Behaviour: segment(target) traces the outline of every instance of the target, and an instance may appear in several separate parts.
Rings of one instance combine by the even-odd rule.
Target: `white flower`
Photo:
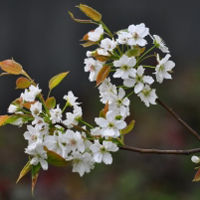
[[[78,124],[79,120],[82,116],[82,108],[79,106],[74,106],[73,113],[69,112],[66,113],[66,120],[63,121],[64,124],[68,126],[68,128],[74,127],[73,126],[73,124],[76,125]]]
[[[51,117],[50,118],[52,121],[52,123],[60,122],[62,119],[62,111],[59,106],[58,104],[57,107],[55,109],[51,109],[50,112]]]
[[[26,88],[24,93],[21,93],[21,96],[24,101],[26,101],[30,102],[34,101],[36,97],[36,96],[43,90],[39,89],[38,84],[37,86],[31,85],[28,90]]]
[[[32,125],[27,125],[27,131],[25,131],[24,136],[25,140],[28,140],[28,143],[29,145],[34,144],[36,143],[38,139],[42,140],[42,136],[35,127],[31,126]]]
[[[113,110],[117,113],[120,113],[118,114],[124,117],[122,118],[124,118],[130,114],[129,111],[130,100],[126,97],[125,96],[126,94],[123,88],[119,88],[118,94],[117,94],[113,100],[109,105],[109,110]]]
[[[102,25],[98,25],[100,26],[98,27],[93,31],[90,31],[88,34],[88,40],[95,42],[99,41],[102,34],[104,33],[104,29],[103,29]]]
[[[37,101],[38,102],[36,102],[33,104],[31,104],[30,110],[32,114],[34,117],[39,116],[39,115],[42,111],[42,104],[41,103]]]
[[[158,48],[164,53],[169,53],[168,47],[166,47],[164,41],[161,39],[163,38],[161,38],[157,35],[153,35],[153,37],[151,36],[153,40],[153,42],[156,46]]]
[[[117,78],[128,79],[129,76],[135,77],[136,73],[136,69],[132,68],[136,65],[136,61],[135,57],[129,57],[125,55],[123,55],[120,59],[113,62],[114,66],[118,68],[114,74],[113,75],[114,78]]]
[[[116,86],[111,83],[110,78],[108,78],[104,80],[102,84],[98,87],[100,95],[100,101],[105,104],[108,102],[109,103],[111,103],[115,97],[117,93],[117,91]]]
[[[69,91],[67,95],[64,95],[63,99],[66,100],[68,105],[73,106],[81,104],[77,102],[76,103],[77,97],[75,97],[72,91]]]
[[[8,109],[8,113],[13,113],[17,112],[18,107],[16,105],[12,104],[11,103]]]
[[[91,82],[96,81],[96,80],[98,73],[102,67],[103,66],[102,63],[92,58],[86,58],[84,61],[85,66],[84,69],[85,72],[90,72],[89,79]]]
[[[128,28],[128,32],[132,34],[132,36],[129,40],[128,38],[128,45],[133,46],[133,45],[136,46],[134,45],[145,46],[147,43],[147,41],[143,38],[149,34],[149,29],[145,27],[145,25],[146,24],[142,23],[138,25],[130,25]]]
[[[117,44],[117,42],[108,38],[104,38],[106,39],[101,40],[100,47],[97,51],[97,53],[100,55],[107,56],[111,55],[109,54],[112,53],[113,49],[115,49]]]
[[[44,144],[48,149],[53,151],[62,156],[62,158],[64,154],[63,153],[64,149],[66,148],[63,144],[65,141],[64,134],[58,131],[57,131],[53,134],[55,135],[49,135],[45,136],[45,139]]]
[[[92,157],[90,153],[86,152],[83,154],[78,153],[80,152],[74,152],[72,153],[73,159],[73,167],[72,171],[74,172],[78,172],[81,177],[82,175],[83,177],[84,173],[89,173],[94,167],[94,162]]]
[[[124,80],[123,84],[128,87],[133,87],[134,85],[134,91],[137,95],[142,89],[143,91],[144,85],[145,83],[150,84],[152,84],[154,81],[152,77],[150,76],[145,76],[143,75],[145,70],[142,66],[140,66],[137,68],[136,77],[131,77],[127,79]]]
[[[153,73],[157,76],[156,77],[157,82],[162,83],[164,79],[172,79],[171,74],[168,73],[175,67],[175,63],[173,61],[169,60],[168,59],[172,56],[169,54],[167,54],[164,58],[160,60],[159,56],[157,53],[157,57],[158,65],[156,67],[155,71],[157,72]]]
[[[78,131],[74,132],[74,131],[68,129],[64,135],[65,139],[66,147],[67,149],[68,147],[67,152],[72,151],[78,150],[79,152],[83,153],[85,151],[85,147],[83,139],[81,135]]]
[[[141,101],[143,101],[148,108],[150,104],[154,104],[154,105],[156,104],[155,100],[157,99],[157,96],[155,92],[155,89],[151,89],[149,85],[145,85],[143,89],[138,95],[140,97]]]
[[[90,148],[92,150],[93,154],[93,158],[95,162],[99,163],[104,162],[106,164],[111,164],[113,160],[112,157],[112,155],[108,152],[112,151],[110,152],[116,152],[119,148],[118,149],[117,145],[110,141],[103,141],[103,142],[102,146],[99,142],[99,140],[95,140],[94,142],[95,143],[91,145]]]
[[[113,111],[111,110],[106,113],[106,118],[98,117],[100,118],[95,118],[95,122],[101,127],[102,127],[101,134],[102,136],[107,137],[111,137],[115,138],[120,136],[120,130],[126,127],[126,122],[122,120],[115,119],[116,117],[116,113]]]
[[[200,163],[200,158],[197,156],[193,155],[191,158],[191,161],[197,164]]]
[[[118,34],[117,42],[120,44],[128,44],[128,40],[132,37],[131,33],[129,33],[126,31],[120,31],[116,34]]]
[[[25,150],[25,153],[30,154],[28,155],[35,156],[31,159],[30,164],[33,165],[38,165],[36,164],[40,163],[43,169],[43,170],[47,170],[48,168],[48,162],[46,161],[47,157],[47,153],[44,149],[42,143],[42,142],[43,141],[39,140],[33,145],[28,146]]]

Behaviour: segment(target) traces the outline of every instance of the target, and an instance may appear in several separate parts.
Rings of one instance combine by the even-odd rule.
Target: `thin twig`
[[[134,147],[126,145],[122,146],[119,146],[120,149],[136,152],[144,154],[167,154],[184,155],[188,155],[193,154],[199,152],[200,152],[200,148],[191,149],[187,150],[169,150],[153,149],[146,149]]]
[[[193,129],[184,121],[170,108],[159,99],[156,99],[157,103],[158,103],[168,111],[176,120],[180,123],[191,133],[200,141],[200,135]]]

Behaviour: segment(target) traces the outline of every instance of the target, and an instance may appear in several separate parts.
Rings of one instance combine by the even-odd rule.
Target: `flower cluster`
[[[100,101],[104,106],[99,115],[94,118],[94,125],[89,124],[83,120],[83,114],[80,102],[79,103],[71,90],[63,98],[66,103],[62,109],[54,97],[50,96],[51,90],[61,82],[68,72],[61,73],[53,77],[49,82],[49,93],[46,100],[42,94],[42,90],[34,81],[23,69],[21,65],[13,60],[6,60],[0,63],[2,70],[8,74],[21,75],[26,76],[18,78],[16,84],[18,89],[26,89],[21,93],[20,97],[11,103],[8,109],[9,115],[0,116],[0,125],[11,124],[19,126],[19,127],[26,123],[27,129],[23,135],[28,144],[24,152],[28,154],[30,159],[20,174],[19,179],[25,175],[31,169],[33,180],[37,181],[37,174],[40,168],[44,170],[48,170],[48,164],[52,164],[58,166],[63,166],[72,163],[72,172],[77,172],[82,176],[92,170],[96,163],[100,163],[111,164],[113,160],[111,153],[118,151],[120,145],[124,145],[123,141],[124,135],[131,131],[134,126],[134,120],[127,124],[126,119],[130,114],[130,96],[136,94],[148,107],[151,104],[156,104],[157,93],[151,87],[155,80],[159,83],[162,83],[164,79],[171,79],[171,71],[175,65],[173,61],[169,60],[170,56],[169,51],[160,37],[156,35],[151,36],[147,27],[142,23],[138,25],[130,25],[127,29],[118,31],[114,35],[101,20],[101,15],[89,7],[81,4],[80,7],[99,26],[94,30],[88,32],[82,39],[87,42],[82,46],[86,47],[94,45],[98,46],[95,50],[86,52],[87,57],[84,61],[84,68],[85,72],[89,72],[89,80],[92,82],[96,81],[96,86],[98,86]],[[157,63],[155,67],[143,63],[150,57],[154,57]],[[150,55],[148,54],[156,48],[159,48],[163,52],[167,54],[163,57],[157,53]],[[152,38],[153,45],[149,50],[144,49],[147,44],[146,36]],[[121,79],[123,84],[119,85],[113,83],[114,78]]]
[[[94,30],[89,32],[83,39],[88,41],[82,46],[99,45],[94,51],[87,51],[87,57],[84,61],[85,67],[85,72],[89,72],[89,81],[95,81],[110,67],[108,75],[112,72],[112,78],[120,78],[123,82],[123,86],[117,87],[121,89],[117,92],[116,86],[112,84],[110,78],[101,80],[103,83],[99,87],[101,102],[106,103],[113,104],[116,100],[117,93],[123,93],[122,101],[125,94],[125,90],[129,89],[133,89],[134,93],[148,106],[151,104],[156,104],[155,100],[157,97],[155,90],[150,87],[154,82],[153,75],[158,83],[162,83],[164,79],[171,79],[171,72],[175,65],[174,61],[168,60],[171,56],[168,49],[161,38],[156,35],[151,36],[149,32],[149,28],[146,27],[144,23],[137,25],[130,25],[127,29],[123,30],[117,31],[116,36],[107,31],[107,27],[101,24]],[[157,65],[153,66],[142,64],[148,57],[155,57]],[[147,43],[146,37],[149,36],[151,37],[154,46],[150,49],[145,51],[145,47]],[[155,48],[159,48],[163,53],[168,53],[162,58],[160,54],[156,53],[152,55],[146,55]],[[145,75],[146,71],[146,68],[154,69],[151,75]],[[104,37],[108,35],[110,37]]]

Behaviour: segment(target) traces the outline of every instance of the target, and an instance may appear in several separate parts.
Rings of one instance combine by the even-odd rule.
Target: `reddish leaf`
[[[200,181],[200,168],[195,175],[194,180],[193,178],[193,182],[195,181],[197,181],[195,182]]]
[[[31,169],[32,181],[32,194],[34,197],[34,190],[36,185],[37,179],[39,175],[39,171],[41,167],[41,166],[39,163],[38,165],[34,166],[36,165],[31,165]]]
[[[16,82],[16,87],[17,85],[16,89],[23,89],[28,88],[31,84],[30,80],[24,77],[19,77]]]
[[[31,167],[30,161],[28,162],[27,163],[24,167],[20,173],[19,177],[16,183],[18,183],[18,181],[30,171],[32,166]]]
[[[46,101],[46,106],[49,108],[55,108],[56,104],[56,100],[55,97],[49,97]]]
[[[80,10],[86,14],[87,16],[93,20],[98,22],[101,21],[102,16],[101,15],[101,14],[92,8],[86,5],[82,4],[79,4],[81,5],[77,6]]]
[[[0,118],[0,126],[4,125],[4,124],[9,118],[9,116],[7,115],[1,115]]]
[[[12,74],[17,75],[22,73],[23,71],[23,69],[21,65],[13,60],[6,60],[2,62],[0,62],[0,65],[1,69],[9,74]]]
[[[96,86],[100,85],[108,76],[110,72],[111,68],[111,67],[106,65],[102,67],[97,76],[96,82]]]

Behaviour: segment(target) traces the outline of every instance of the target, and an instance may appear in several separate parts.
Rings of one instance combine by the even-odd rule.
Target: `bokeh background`
[[[170,50],[173,60],[176,64],[172,81],[167,80],[161,85],[155,84],[159,98],[171,107],[200,134],[200,109],[199,105],[200,93],[200,20],[200,1],[148,0],[133,1],[129,0],[113,0],[101,1],[85,0],[81,2],[77,0],[28,0],[0,0],[0,61],[12,58],[22,64],[24,68],[41,87],[44,95],[48,93],[48,80],[53,76],[61,72],[70,70],[70,74],[52,93],[57,97],[57,101],[63,103],[62,97],[71,89],[82,103],[84,114],[84,119],[93,123],[93,119],[98,113],[102,106],[98,101],[98,92],[93,83],[88,82],[88,74],[83,72],[83,62],[86,50],[80,44],[80,40],[84,34],[95,28],[95,26],[79,24],[71,20],[68,11],[73,12],[76,18],[87,18],[75,6],[81,3],[87,4],[103,14],[103,20],[111,30],[115,31],[126,28],[131,24],[145,23],[150,29],[151,34],[160,35],[165,41]],[[71,172],[71,167],[59,168],[50,166],[48,171],[41,171],[36,187],[34,199],[39,200],[103,200],[119,200],[123,199],[132,200],[174,200],[178,199],[187,200],[198,200],[200,196],[200,183],[193,183],[192,180],[195,174],[194,165],[190,160],[190,156],[158,155],[145,155],[121,150],[114,154],[114,162],[111,166],[97,165],[93,171],[80,178],[78,174]],[[159,105],[148,108],[136,97],[132,97],[132,118],[136,120],[135,129],[125,138],[125,143],[136,147],[170,149],[187,149],[199,147],[198,141],[176,121]],[[15,183],[21,170],[29,158],[23,153],[27,143],[23,138],[25,127],[21,129],[15,127],[8,126],[0,128],[0,200],[24,200],[31,199],[31,178],[29,173],[16,185]],[[21,91],[15,89],[16,76],[1,76],[0,81],[0,114],[5,114],[10,103],[20,95]]]

